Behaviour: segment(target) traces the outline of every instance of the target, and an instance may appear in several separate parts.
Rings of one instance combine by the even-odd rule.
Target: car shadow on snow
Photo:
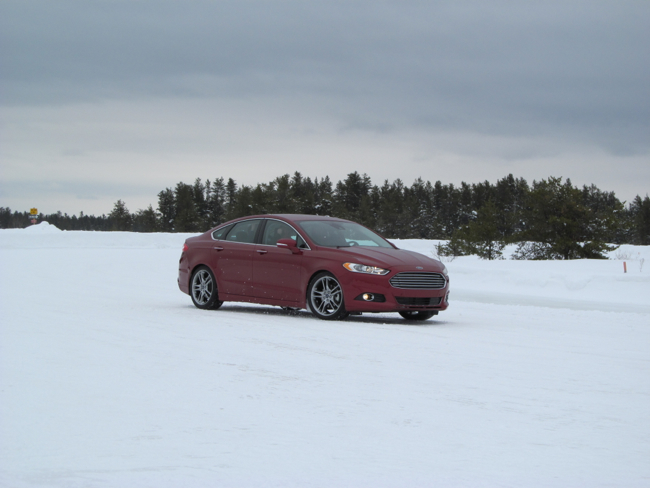
[[[284,309],[277,307],[258,305],[224,304],[217,312],[221,311],[226,312],[271,316],[275,317],[300,318],[313,320],[321,322],[308,311],[303,309]],[[387,314],[389,313],[379,314],[366,313],[362,315],[352,315],[343,320],[335,322],[342,323],[357,323],[405,325],[422,327],[443,325],[448,322],[440,320],[435,316],[430,319],[425,321],[407,320],[395,313]]]

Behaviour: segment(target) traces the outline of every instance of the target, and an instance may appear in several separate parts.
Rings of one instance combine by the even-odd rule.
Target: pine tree
[[[228,221],[236,218],[237,194],[237,185],[235,181],[231,178],[229,178],[226,187],[226,215],[225,220]]]
[[[289,193],[290,197],[293,202],[292,211],[301,214],[313,214],[315,211],[315,189],[314,185],[309,177],[305,178],[300,174],[302,173],[296,171],[291,179]]]
[[[488,180],[472,185],[473,201],[473,210],[477,210],[487,204],[490,200],[494,201],[495,197],[495,190]]]
[[[317,215],[332,215],[333,211],[333,196],[332,183],[329,177],[325,176],[320,182],[316,181],[315,185],[316,189],[316,195],[314,207]]]
[[[180,182],[176,186],[174,192],[175,212],[175,216],[173,221],[174,231],[179,232],[198,232],[202,230],[200,224],[200,218],[196,208],[194,190],[193,186]]]
[[[293,204],[290,192],[290,174],[286,174],[279,177],[274,180],[275,192],[275,213],[282,214],[293,213]]]
[[[634,241],[633,244],[644,245],[650,245],[650,198],[647,194],[644,199],[637,195],[630,206],[631,215],[632,215],[633,228],[632,237]]]
[[[419,213],[418,220],[416,224],[417,234],[421,239],[432,239],[434,236],[434,229],[436,216],[433,199],[433,187],[430,181],[427,181],[422,189],[422,197],[419,197]]]
[[[560,259],[605,258],[604,252],[615,249],[606,244],[606,237],[610,235],[615,222],[613,214],[605,215],[596,213],[584,204],[581,191],[573,186],[568,178],[563,184],[561,178],[549,177],[549,179],[534,183],[528,197],[524,215],[525,229],[515,236],[521,243],[514,258],[537,259]],[[527,244],[532,242],[537,244]]]
[[[499,213],[497,208],[493,201],[489,199],[476,213],[475,219],[455,232],[452,237],[449,245],[450,249],[462,249],[462,254],[473,254],[478,256],[483,259],[492,260],[501,258],[505,244],[503,237],[498,228],[498,217]]]
[[[476,211],[483,203],[483,197],[478,197],[476,189],[478,188],[474,185],[471,186],[463,181],[459,189],[459,214],[458,219],[459,225],[467,225],[475,216]]]
[[[252,192],[251,187],[246,185],[242,185],[237,195],[235,210],[235,218],[243,217],[255,214],[251,209],[253,209]]]
[[[0,207],[0,228],[4,229],[11,228],[12,228],[12,218],[11,209],[8,207]]]
[[[251,204],[250,213],[251,215],[266,214],[271,213],[270,209],[270,200],[269,196],[268,187],[265,185],[258,184],[252,191],[251,196]]]
[[[211,228],[225,222],[226,206],[226,188],[222,177],[214,180],[208,190],[208,217],[209,223],[208,227]]]
[[[505,238],[508,238],[517,232],[523,230],[523,209],[530,190],[528,184],[524,178],[515,179],[510,173],[507,177],[497,181],[495,188],[495,203],[499,212],[499,229]]]
[[[176,215],[176,210],[174,193],[171,188],[166,188],[166,189],[158,193],[158,211],[160,215],[159,227],[162,232],[174,232],[174,222]]]
[[[130,231],[132,226],[132,217],[125,204],[122,200],[118,200],[115,204],[113,209],[109,216],[111,223],[111,230],[116,231]],[[71,218],[69,218],[67,227],[71,229]]]
[[[336,216],[352,220],[358,220],[359,211],[362,198],[368,194],[371,188],[371,180],[367,174],[361,175],[357,171],[348,174],[346,180],[338,182],[334,193],[333,211]]]
[[[146,233],[157,232],[159,229],[159,216],[150,204],[145,210],[138,210],[133,217],[133,225],[132,227],[134,232],[142,232]]]
[[[296,210],[298,213],[312,215],[316,213],[316,197],[317,191],[316,184],[312,181],[310,177],[302,178],[302,184],[301,197]]]
[[[210,227],[208,198],[209,200],[209,187],[210,183],[208,179],[207,184],[203,184],[200,178],[196,178],[195,182],[192,188],[193,199],[194,201],[194,206],[197,216],[196,226],[198,230],[206,230]]]
[[[453,184],[443,185],[443,204],[440,215],[439,213],[444,238],[450,238],[454,231],[460,227],[460,223],[461,217],[460,212],[461,208],[460,201],[460,191],[455,188]]]

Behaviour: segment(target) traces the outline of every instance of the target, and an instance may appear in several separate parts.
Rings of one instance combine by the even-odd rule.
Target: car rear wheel
[[[218,291],[215,278],[213,274],[209,268],[205,266],[199,266],[194,272],[191,279],[190,294],[193,302],[196,307],[202,309],[216,309],[220,307],[223,302],[218,300]]]
[[[312,314],[321,319],[326,320],[337,320],[345,318],[349,315],[345,310],[342,287],[336,278],[330,273],[324,272],[315,276],[308,287],[307,296],[307,300],[309,308]]]
[[[422,321],[427,320],[434,316],[436,312],[420,311],[401,311],[397,312],[405,319],[410,320]]]

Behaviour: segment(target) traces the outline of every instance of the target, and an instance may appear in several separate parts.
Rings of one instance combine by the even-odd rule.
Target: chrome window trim
[[[292,228],[303,240],[307,247],[305,248],[298,248],[301,250],[312,250],[307,241],[302,235],[293,225],[288,222],[279,219],[273,218],[253,218],[242,220],[232,223],[233,226],[241,222],[252,221],[254,220],[265,221],[271,220],[280,222],[285,224]],[[255,245],[259,246],[272,247],[277,247],[277,245],[271,245],[259,243],[251,243],[235,241],[229,241],[226,239],[218,239],[214,238],[213,234],[218,230],[230,224],[231,223],[227,223],[213,230],[210,235],[212,240],[215,241],[231,242],[241,244]]]

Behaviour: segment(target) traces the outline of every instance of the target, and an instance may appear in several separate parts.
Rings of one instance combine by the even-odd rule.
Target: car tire
[[[401,311],[397,313],[399,313],[403,318],[407,320],[422,321],[427,320],[434,316],[436,312],[422,311]]]
[[[206,266],[199,266],[194,271],[190,283],[190,295],[195,306],[200,309],[217,309],[221,306],[223,302],[218,300],[218,290],[215,278],[211,270]]]
[[[323,272],[316,275],[311,281],[307,290],[307,304],[312,314],[318,318],[324,320],[341,320],[349,315],[345,309],[343,293],[342,287],[336,278],[331,273]]]

